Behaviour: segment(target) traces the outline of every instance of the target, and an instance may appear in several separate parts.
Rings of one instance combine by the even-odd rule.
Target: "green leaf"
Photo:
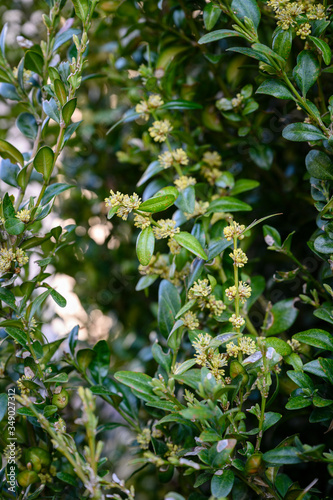
[[[277,423],[282,417],[282,415],[278,413],[274,412],[266,412],[264,415],[263,430],[264,432]]]
[[[11,161],[7,159],[2,159],[0,162],[0,179],[4,182],[11,186],[15,187],[19,187],[18,181],[17,179],[20,172],[20,168],[18,165],[11,163]]]
[[[190,101],[184,100],[179,99],[177,100],[172,100],[167,103],[163,104],[159,109],[170,110],[185,110],[198,109],[202,109],[202,105]]]
[[[152,285],[159,277],[158,275],[154,274],[150,275],[142,276],[139,280],[135,288],[136,291],[140,291],[145,289]]]
[[[198,420],[203,421],[208,419],[209,420],[214,418],[214,411],[208,407],[206,406],[200,405],[202,406],[190,407],[192,408],[187,408],[179,412],[185,419],[192,420]]]
[[[81,349],[77,352],[76,357],[78,365],[81,371],[85,372],[86,370],[94,359],[96,358],[97,354],[93,349],[85,348],[87,349]]]
[[[209,33],[201,37],[198,41],[199,44],[204,44],[209,43],[230,37],[236,37],[245,38],[245,36],[240,33],[236,31],[224,29],[220,29],[222,30],[217,30],[211,33]]]
[[[58,409],[59,408],[55,405],[48,405],[44,407],[43,413],[45,418],[47,418],[53,415],[53,414],[57,413]]]
[[[40,360],[40,364],[47,364],[52,358],[59,348],[61,344],[65,339],[65,337],[63,337],[53,342],[49,342],[49,343],[43,345],[43,355]]]
[[[188,250],[192,253],[205,260],[209,259],[208,258],[206,254],[198,240],[192,235],[186,232],[180,232],[174,236],[175,241]]]
[[[67,303],[66,299],[59,293],[56,290],[52,289],[50,294],[54,301],[62,308],[66,307]]]
[[[0,139],[0,156],[5,159],[9,159],[13,164],[18,163],[22,166],[24,166],[24,159],[22,154],[13,145],[6,141],[2,139]]]
[[[72,486],[77,488],[78,487],[78,483],[76,477],[68,473],[64,472],[57,472],[56,475],[57,478],[66,483],[71,485]]]
[[[263,228],[263,232],[265,241],[269,247],[273,247],[273,246],[277,248],[281,247],[282,244],[281,237],[278,231],[273,227],[268,225],[264,225]]]
[[[63,373],[59,373],[45,380],[45,384],[54,383],[56,383],[63,384],[68,382],[68,377],[67,373],[61,372]]]
[[[290,410],[296,410],[304,408],[312,405],[312,400],[304,395],[298,395],[300,396],[291,397],[288,401],[285,407]]]
[[[274,33],[272,45],[273,50],[280,55],[283,59],[287,60],[289,56],[291,50],[292,44],[292,31],[291,26],[288,30],[284,30],[281,28],[277,28]]]
[[[101,339],[93,348],[97,355],[96,356],[91,363],[89,367],[92,374],[96,380],[104,379],[109,373],[110,359],[111,358],[110,349],[106,341]]]
[[[243,22],[245,18],[249,18],[253,23],[255,28],[257,28],[260,22],[261,17],[259,8],[256,0],[233,0],[231,4],[231,10],[235,16]]]
[[[81,21],[85,21],[89,12],[89,0],[72,0],[75,10],[77,16]]]
[[[28,343],[27,336],[25,332],[17,327],[7,326],[5,329],[6,333],[24,347],[26,347]]]
[[[142,373],[133,372],[127,371],[120,371],[115,374],[116,380],[129,387],[134,391],[137,396],[146,401],[150,401],[153,399],[157,399],[150,385],[152,378],[146,374]]]
[[[159,328],[163,336],[167,337],[171,332],[175,322],[175,317],[181,307],[181,302],[179,294],[175,286],[166,280],[162,280],[159,287],[158,310],[158,322]]]
[[[213,29],[221,14],[221,9],[217,6],[211,3],[207,4],[209,5],[206,5],[203,11],[203,17],[205,28],[209,31]]]
[[[326,254],[331,254],[333,251],[333,240],[327,235],[319,235],[314,241],[314,249],[318,252]]]
[[[24,230],[25,228],[25,224],[15,217],[16,218],[7,219],[5,222],[5,228],[8,233],[12,235],[17,235],[21,234]]]
[[[142,185],[148,180],[152,177],[164,170],[164,168],[160,165],[159,161],[156,160],[151,163],[150,164],[141,177],[137,184],[138,187]]]
[[[311,150],[306,157],[306,166],[307,170],[311,176],[317,179],[324,180],[333,180],[333,163],[329,157],[329,156],[322,152],[317,150]]]
[[[77,98],[74,98],[70,100],[63,106],[62,111],[62,116],[64,121],[66,125],[69,125],[71,121],[71,118],[76,108],[77,102]]]
[[[237,199],[238,198],[228,197],[227,196],[214,200],[211,202],[208,209],[208,213],[219,212],[226,212],[247,211],[251,211],[252,207],[246,203]]]
[[[49,101],[47,100],[43,101],[43,109],[47,116],[52,119],[57,123],[60,124],[60,116],[57,104],[53,98],[52,97]]]
[[[28,138],[32,140],[35,140],[37,135],[38,130],[38,126],[35,118],[32,114],[25,112],[19,115],[16,121],[16,125],[22,134],[23,134]]]
[[[207,260],[211,260],[221,253],[227,248],[228,248],[232,245],[232,241],[225,240],[227,239],[223,237],[221,239],[217,240],[212,240],[209,245],[208,248],[208,256]]]
[[[281,355],[282,356],[287,356],[291,354],[292,353],[292,349],[288,343],[279,338],[275,337],[270,337],[266,339],[265,340],[267,347],[273,347],[277,353]]]
[[[308,50],[304,50],[297,56],[297,64],[293,71],[293,75],[298,86],[301,91],[303,96],[305,97],[310,88],[314,85],[318,78],[319,77],[320,67],[318,60],[314,54]]]
[[[333,384],[333,359],[329,358],[319,358],[319,363],[322,368],[324,372],[331,384]]]
[[[290,379],[297,385],[302,388],[308,388],[312,390],[314,389],[314,385],[311,378],[303,372],[299,371],[295,371],[289,370],[291,371],[287,371],[287,374]]]
[[[16,213],[14,208],[12,200],[8,193],[5,193],[5,195],[3,199],[3,214],[6,220],[9,219],[14,218]]]
[[[267,57],[267,56],[260,51],[254,50],[253,48],[245,47],[231,47],[226,51],[230,51],[242,54],[263,62],[271,66],[271,61]]]
[[[181,191],[180,192],[175,204],[182,212],[191,214],[194,212],[195,204],[195,190],[194,186],[188,186],[188,187]]]
[[[259,87],[256,92],[258,94],[263,94],[270,95],[277,98],[282,99],[294,99],[294,97],[290,90],[281,82],[275,79],[268,79],[263,82]]]
[[[136,247],[136,251],[139,262],[144,266],[148,265],[153,255],[154,251],[155,243],[155,239],[153,231],[150,225],[141,231],[137,239]]]
[[[34,159],[34,166],[38,172],[42,174],[46,182],[48,181],[51,175],[54,164],[54,154],[52,150],[49,146],[44,146],[39,149]]]
[[[35,313],[38,312],[41,306],[50,294],[52,290],[53,289],[48,289],[33,300],[29,315],[29,320],[31,320]]]
[[[298,455],[299,453],[297,449],[293,447],[289,446],[282,446],[284,447],[279,447],[265,453],[264,452],[263,458],[266,463],[277,466],[287,464],[295,464],[303,462]]]
[[[8,402],[8,395],[4,393],[1,393],[0,396],[0,422],[2,421],[5,416],[7,412]]]
[[[1,96],[6,99],[12,99],[10,100],[20,101],[21,99],[19,95],[16,90],[15,86],[11,84],[7,83],[1,83],[0,86],[0,96]]]
[[[283,332],[292,326],[296,319],[299,312],[294,306],[294,299],[285,299],[274,304],[271,310],[271,316],[268,322],[268,328],[266,331],[266,336],[270,336],[278,334]]]
[[[304,331],[294,335],[293,338],[301,342],[320,349],[324,349],[333,352],[333,336],[329,333],[323,330],[319,329],[311,329]]]
[[[55,51],[65,43],[69,41],[72,41],[73,37],[73,35],[77,35],[78,37],[81,33],[81,29],[69,29],[63,32],[58,32],[54,38],[53,52]]]
[[[0,50],[3,56],[5,57],[5,51],[6,37],[8,29],[8,23],[5,23],[1,31],[0,36]]]
[[[164,368],[167,373],[169,373],[171,366],[172,360],[172,356],[169,350],[169,353],[164,353],[162,347],[156,342],[153,344],[152,349],[152,354],[155,360],[160,366]]]
[[[309,39],[313,42],[316,47],[321,53],[324,61],[326,65],[329,65],[331,61],[332,56],[332,52],[328,44],[323,40],[319,38],[317,38],[313,36],[308,36]]]
[[[153,213],[159,212],[165,210],[174,204],[176,198],[174,195],[170,194],[168,195],[157,196],[147,200],[140,205],[139,210],[141,211]]]
[[[235,182],[234,186],[231,190],[231,194],[234,195],[242,193],[257,188],[260,184],[259,182],[254,180],[248,179],[240,179]]]
[[[228,496],[231,491],[233,487],[235,477],[233,471],[229,469],[225,469],[227,470],[219,471],[214,475],[211,481],[211,492],[214,497],[219,498],[223,498]]]
[[[62,81],[58,78],[56,78],[53,83],[54,87],[55,94],[56,94],[61,106],[63,106],[66,104],[67,96],[66,90],[64,85]]]
[[[24,63],[24,67],[29,70],[41,76],[43,75],[43,70],[44,60],[40,53],[36,52],[32,50],[28,50],[25,54]]]
[[[284,128],[282,135],[285,139],[292,141],[299,142],[310,141],[325,140],[326,136],[322,133],[320,129],[319,129],[313,125],[305,123],[299,122],[301,123],[297,123],[291,124]]]
[[[75,348],[78,341],[78,339],[79,325],[76,325],[71,331],[69,335],[69,348],[72,355],[74,355]]]
[[[0,287],[0,300],[4,301],[6,304],[10,305],[11,308],[15,309],[16,306],[15,301],[15,297],[13,293],[9,290],[3,287]]]
[[[71,188],[76,187],[73,185],[71,185],[63,183],[55,183],[50,185],[46,188],[45,192],[41,201],[41,205],[43,206],[50,202],[54,197]]]

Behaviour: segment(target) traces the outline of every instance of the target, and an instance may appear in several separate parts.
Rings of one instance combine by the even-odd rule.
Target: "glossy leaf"
[[[136,251],[139,262],[144,266],[148,265],[153,255],[154,251],[155,243],[155,239],[153,231],[150,225],[141,231],[137,239],[136,247]]]
[[[285,139],[292,141],[299,142],[310,141],[325,140],[326,136],[322,133],[320,129],[319,129],[313,125],[300,122],[302,123],[297,123],[291,124],[284,128],[282,134]]]
[[[35,117],[30,113],[24,112],[19,115],[16,121],[16,125],[21,132],[23,134],[28,138],[32,140],[35,140],[37,135],[38,130],[38,126]]]
[[[272,308],[270,312],[271,314],[270,319],[268,323],[268,328],[266,331],[266,335],[269,336],[275,335],[283,332],[292,326],[296,319],[299,311],[294,307],[294,299],[284,299],[284,300],[277,302]]]
[[[217,30],[211,33],[209,33],[201,37],[198,42],[200,44],[204,44],[209,43],[220,40],[226,38],[232,37],[236,37],[245,38],[242,34],[236,31],[224,29],[220,29],[222,30]]]
[[[238,198],[228,197],[226,196],[212,201],[209,206],[208,213],[217,212],[229,212],[244,211],[248,211],[252,210],[252,207],[246,203],[237,199]]]
[[[176,314],[177,314],[181,307],[181,302],[179,294],[175,286],[169,282],[165,280],[163,280],[160,285],[159,289],[158,310],[158,320],[159,328],[162,334],[166,337],[169,335],[173,328],[175,321]]]
[[[62,111],[62,116],[64,121],[66,125],[69,125],[71,121],[71,118],[76,108],[77,103],[77,99],[75,98],[74,98],[70,100],[63,106]]]
[[[315,150],[311,150],[306,157],[306,167],[308,171],[311,176],[317,179],[324,180],[333,180],[333,163],[327,154],[321,151]]]
[[[211,31],[213,29],[221,14],[221,9],[217,6],[211,3],[207,4],[209,5],[206,5],[203,11],[203,18],[205,27],[207,31]]]
[[[317,80],[319,76],[320,66],[317,58],[311,51],[307,50],[303,50],[297,57],[297,64],[293,70],[293,74],[296,82],[304,97]]]
[[[324,61],[326,65],[329,65],[331,61],[332,57],[332,53],[331,49],[327,43],[323,40],[319,38],[312,36],[307,37],[312,41],[315,46],[321,53]]]
[[[323,330],[319,329],[311,329],[298,333],[292,337],[300,342],[301,342],[320,349],[324,349],[333,352],[333,336],[329,333]]]
[[[41,54],[32,50],[28,50],[25,54],[25,59],[24,63],[25,69],[27,69],[41,76],[43,75],[43,70],[44,60]]]
[[[230,469],[226,469],[222,471],[222,474],[220,474],[220,471],[214,475],[211,481],[211,492],[214,497],[219,498],[227,497],[231,491],[233,487],[235,477],[233,471]]]
[[[8,142],[2,139],[0,139],[0,156],[5,159],[9,159],[13,164],[18,163],[22,166],[24,166],[24,160],[23,156],[18,149]]]
[[[259,24],[261,16],[257,1],[255,0],[233,0],[231,4],[231,8],[236,17],[242,21],[244,21],[244,18],[249,18],[253,23],[255,28],[257,28]]]
[[[54,163],[54,154],[51,148],[47,146],[43,146],[43,147],[39,149],[34,159],[34,166],[38,172],[42,174],[46,182],[50,178],[52,171]]]
[[[198,240],[192,235],[186,232],[180,232],[174,236],[175,241],[195,255],[205,260],[207,260],[207,254],[206,254]]]

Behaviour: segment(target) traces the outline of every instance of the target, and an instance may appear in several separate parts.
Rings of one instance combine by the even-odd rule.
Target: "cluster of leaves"
[[[26,40],[24,55],[14,70],[8,60],[5,26],[0,37],[0,95],[16,104],[17,128],[30,142],[31,150],[23,154],[6,139],[0,139],[1,180],[13,189],[2,195],[1,242],[1,388],[15,387],[18,395],[16,430],[22,450],[17,450],[15,495],[10,488],[10,416],[6,419],[7,395],[1,395],[1,446],[4,451],[1,492],[5,498],[59,498],[134,498],[134,491],[108,472],[96,434],[122,425],[136,435],[138,456],[131,464],[140,466],[136,476],[164,483],[167,499],[243,498],[318,499],[331,493],[332,454],[321,432],[332,428],[333,336],[321,324],[332,324],[332,219],[331,184],[333,176],[330,83],[330,12],[325,3],[309,2],[268,1],[157,2],[95,2],[76,0],[71,3],[47,1],[51,11],[43,19],[47,37],[38,45]],[[106,287],[112,273],[129,272],[138,276],[135,246],[141,277],[136,283],[137,299],[130,298],[126,288],[110,307],[123,302],[118,313],[128,332],[134,329],[140,338],[130,351],[142,363],[138,373],[136,360],[122,368],[125,350],[100,339],[95,346],[82,346],[76,326],[68,336],[69,353],[58,355],[64,337],[50,343],[44,334],[49,296],[62,308],[67,302],[52,286],[53,267],[74,276],[80,259],[97,292]],[[59,210],[53,200],[75,186],[95,191],[100,200],[107,195],[100,219],[121,244],[112,252],[98,247],[81,258],[83,246],[73,224],[46,230],[43,220],[56,210],[85,228],[97,205],[89,213],[85,196],[78,197],[82,213],[67,200]],[[103,60],[104,77],[113,86],[88,126],[71,120],[79,99],[78,89],[101,64],[89,58],[88,74],[82,74],[88,51],[94,53],[106,34],[113,42],[101,51],[112,54]],[[304,214],[313,221],[312,233],[297,231],[297,223],[275,223],[291,232],[284,241],[275,227],[263,225],[267,254],[258,234],[258,224],[275,212],[290,209],[301,223]],[[93,394],[123,417],[98,427]],[[275,259],[284,268],[274,274],[274,282],[292,284],[273,299],[272,281],[260,264],[261,257],[273,268]],[[81,397],[82,417],[75,420],[66,408],[69,403],[75,410],[75,392]],[[306,142],[306,160],[297,147],[290,161],[288,142]],[[273,112],[293,123],[270,130]],[[108,147],[113,155],[114,172],[109,179],[104,163]],[[96,166],[96,157],[103,159],[89,179],[83,175],[87,162]],[[121,106],[104,116],[106,103],[119,99]],[[287,198],[283,204],[276,176],[286,185]],[[78,286],[85,304],[95,303],[84,288]],[[93,149],[92,155],[81,150],[88,136]],[[39,270],[28,264],[37,254]],[[313,255],[312,260],[300,261],[297,255]],[[290,175],[280,165],[293,163]],[[306,200],[295,203],[297,189]],[[137,319],[128,314],[133,301]],[[150,499],[148,487],[138,494]],[[89,99],[82,100],[82,109],[89,109]],[[116,357],[110,370],[110,348]],[[86,82],[91,91],[100,84]],[[140,180],[133,165],[143,170]],[[315,262],[318,276],[308,265]],[[63,151],[64,170],[58,158]],[[108,310],[108,301],[97,306]],[[319,211],[316,222],[312,204]],[[115,122],[107,135],[109,121]],[[106,183],[113,189],[108,197]],[[232,45],[235,37],[242,46]],[[126,345],[125,337],[116,340]]]

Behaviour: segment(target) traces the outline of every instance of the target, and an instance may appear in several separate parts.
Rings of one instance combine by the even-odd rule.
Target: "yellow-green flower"
[[[153,126],[148,129],[150,135],[154,140],[156,142],[164,142],[167,138],[167,136],[173,129],[169,120],[161,120],[153,122]]]

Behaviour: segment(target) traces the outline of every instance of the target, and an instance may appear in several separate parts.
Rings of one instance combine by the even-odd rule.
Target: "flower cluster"
[[[283,30],[287,30],[291,27],[294,27],[301,22],[298,30],[296,34],[301,36],[303,39],[311,33],[311,26],[308,22],[304,23],[304,19],[310,20],[319,20],[326,19],[325,7],[321,4],[315,4],[314,0],[291,1],[289,0],[268,0],[267,5],[272,8],[277,19],[277,23]]]
[[[149,446],[151,438],[151,432],[149,428],[144,428],[141,433],[137,435],[136,439],[141,448],[141,449],[146,450],[150,447]]]
[[[180,165],[185,166],[189,163],[189,160],[187,155],[185,151],[181,148],[178,148],[172,151],[167,151],[158,156],[158,160],[161,165],[165,169],[169,168],[176,163],[176,164]]]
[[[192,186],[196,184],[196,180],[194,177],[188,176],[181,176],[181,177],[175,180],[174,183],[178,190],[181,191],[185,189],[190,186]]]
[[[136,214],[134,218],[134,226],[135,226],[141,229],[144,229],[150,226],[151,222],[150,217],[149,219],[149,214],[142,215],[140,214]]]
[[[17,218],[22,222],[24,223],[28,223],[30,220],[31,215],[31,211],[27,209],[22,209],[21,211],[17,212],[16,217]]]
[[[232,324],[234,328],[239,329],[245,324],[245,321],[243,317],[239,316],[235,315],[237,314],[232,314],[232,315],[229,319],[229,320]]]
[[[116,212],[117,216],[123,219],[123,220],[127,220],[129,214],[134,210],[138,209],[140,205],[141,201],[138,195],[134,193],[130,196],[126,194],[126,196],[118,191],[115,194],[111,189],[110,191],[111,196],[105,199],[105,204],[107,208],[111,208],[113,210],[117,208]]]
[[[16,262],[20,266],[24,266],[29,260],[27,254],[23,250],[19,248],[15,251],[12,249],[8,249],[2,248],[0,251],[0,272],[5,273],[11,270],[12,263]]]
[[[249,337],[242,336],[244,337],[239,338],[238,345],[237,345],[233,342],[228,343],[226,347],[227,352],[228,356],[233,357],[237,357],[240,352],[246,355],[250,355],[257,351],[256,342]]]
[[[207,333],[204,335],[200,333],[194,342],[193,341],[193,346],[195,350],[195,356],[197,363],[201,366],[206,366],[218,381],[224,376],[225,372],[222,368],[227,365],[227,359],[226,355],[219,353],[216,348],[209,347],[212,337]]]
[[[154,140],[156,142],[165,142],[167,138],[167,136],[173,129],[169,120],[156,120],[158,121],[154,121],[152,126],[148,130],[150,135]]]
[[[203,165],[200,171],[203,176],[211,185],[214,185],[217,179],[221,176],[221,172],[219,168],[222,164],[222,160],[220,155],[216,152],[210,152],[208,151],[204,153],[202,160]]]
[[[156,238],[157,239],[161,239],[166,238],[168,237],[173,238],[174,235],[180,232],[180,228],[176,226],[176,221],[175,221],[171,219],[162,219],[157,221],[157,226],[153,226],[153,231]]]
[[[234,261],[234,265],[240,268],[244,266],[247,263],[248,259],[245,253],[239,247],[238,249],[234,249],[229,255],[233,260]]]
[[[170,272],[169,261],[167,255],[153,255],[150,262],[147,266],[139,265],[139,270],[140,274],[145,275],[156,275],[163,279],[166,279],[170,281],[176,286],[180,286],[191,270],[189,265],[185,265],[181,271],[175,270],[171,277]],[[174,241],[172,237],[167,244],[170,244]]]
[[[189,311],[183,315],[181,319],[183,320],[184,326],[190,330],[194,330],[198,328],[199,326],[199,322],[196,314],[190,311]]]
[[[229,226],[225,227],[223,231],[225,238],[229,241],[231,241],[235,236],[240,240],[244,238],[244,234],[243,233],[245,229],[245,226],[238,223],[234,221],[232,221]]]
[[[151,111],[153,111],[158,108],[164,104],[164,102],[161,97],[157,94],[154,94],[149,96],[148,101],[144,100],[140,101],[140,103],[136,105],[135,111],[140,114],[141,114],[142,119],[143,117],[146,121],[149,119],[149,115]]]
[[[209,206],[209,202],[199,201],[196,200],[195,203],[194,211],[191,213],[184,212],[184,214],[188,220],[192,218],[204,215],[207,211]]]
[[[251,291],[252,291],[251,287],[247,284],[241,281],[239,281],[238,291],[238,295],[241,302],[244,304],[246,301],[251,295]],[[229,286],[225,291],[225,293],[227,297],[230,301],[234,300],[237,294],[237,290],[236,286]]]
[[[226,308],[222,300],[218,300],[212,293],[212,288],[207,279],[199,280],[193,284],[188,293],[188,299],[191,300],[195,299],[200,309],[202,310],[206,308],[210,310],[210,315],[220,316]]]

